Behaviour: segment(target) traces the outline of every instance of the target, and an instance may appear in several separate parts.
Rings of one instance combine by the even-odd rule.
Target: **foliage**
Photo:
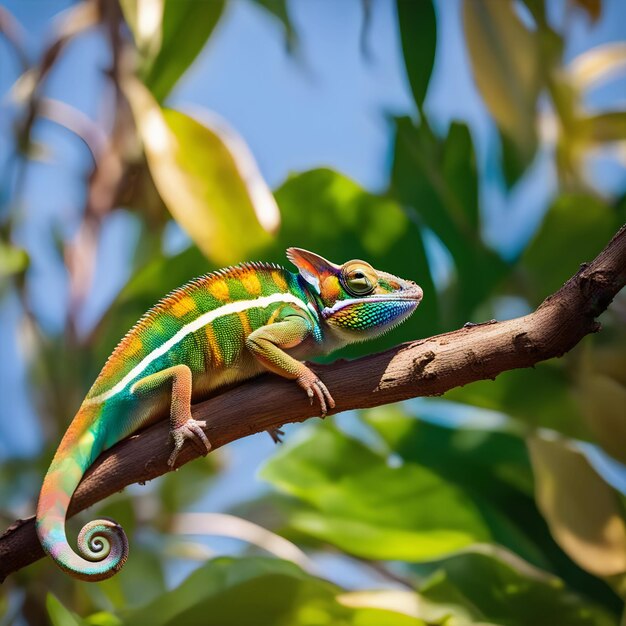
[[[597,84],[626,66],[623,43],[589,49],[567,64],[568,19],[601,20],[606,2],[569,2],[562,23],[550,16],[544,0],[463,0],[461,15],[466,53],[489,123],[488,159],[476,147],[477,128],[459,119],[442,129],[429,106],[428,91],[442,37],[443,2],[396,0],[397,36],[416,113],[390,119],[391,144],[388,188],[373,193],[341,173],[324,167],[292,174],[271,193],[242,138],[209,111],[173,109],[167,99],[220,28],[235,0],[100,3],[83,0],[62,14],[40,59],[31,65],[13,18],[0,8],[0,31],[24,67],[13,93],[17,119],[13,141],[16,174],[0,210],[0,298],[19,307],[33,389],[47,448],[34,459],[9,459],[0,466],[0,514],[7,525],[24,510],[32,511],[41,476],[69,417],[118,339],[155,300],[193,276],[249,258],[284,263],[284,248],[296,244],[338,261],[364,257],[375,266],[420,282],[426,295],[416,315],[386,337],[345,351],[353,356],[506,314],[506,304],[530,311],[600,250],[626,217],[626,198],[600,192],[586,166],[590,157],[624,139],[625,110],[589,110],[586,99]],[[272,491],[240,506],[236,512],[307,551],[300,562],[257,556],[256,547],[271,552],[273,543],[242,536],[252,547],[242,556],[209,559],[178,585],[171,585],[171,562],[206,559],[206,548],[174,534],[179,512],[192,507],[226,470],[220,456],[212,455],[147,487],[103,502],[98,509],[122,523],[131,535],[132,554],[123,572],[96,586],[72,581],[44,560],[6,581],[7,598],[0,600],[0,623],[93,624],[229,624],[397,626],[466,624],[607,626],[618,622],[626,592],[626,519],[623,494],[593,460],[626,462],[626,376],[623,299],[603,317],[604,332],[584,342],[564,358],[450,391],[444,399],[366,411],[346,422],[306,424],[265,462],[259,476]],[[86,176],[84,215],[75,232],[51,233],[49,244],[64,261],[69,283],[64,330],[54,332],[31,308],[32,251],[18,236],[25,171],[40,155],[34,128],[44,118],[66,126],[89,146],[93,162]],[[103,35],[111,56],[106,95],[114,116],[101,145],[45,96],[47,80],[70,42],[94,27]],[[486,235],[491,218],[485,204],[487,177],[505,197],[523,193],[537,159],[557,174],[543,217],[517,250],[505,250]],[[115,216],[123,215],[140,232],[129,257],[128,280],[98,322],[82,335],[77,329],[91,289],[102,233]],[[255,16],[277,21],[290,53],[300,54],[298,30],[285,0],[255,0]],[[328,562],[331,556],[343,566],[357,567],[367,584],[355,591]],[[162,242],[174,221],[186,233],[188,244],[174,254]],[[371,7],[363,0],[364,24]]]

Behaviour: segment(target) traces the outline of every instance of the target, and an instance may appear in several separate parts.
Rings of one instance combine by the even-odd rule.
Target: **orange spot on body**
[[[196,310],[197,308],[196,304],[193,298],[189,296],[185,296],[174,302],[171,308],[172,314],[179,318],[180,318],[191,312]]]
[[[240,278],[241,282],[246,291],[252,295],[259,295],[261,292],[261,284],[257,275],[255,271],[250,271]]]
[[[218,341],[213,328],[213,324],[207,324],[205,327],[205,331],[212,359],[213,367],[218,368],[224,364],[224,360],[221,348]]]
[[[238,312],[238,316],[244,332],[244,337],[247,337],[252,331],[250,321],[248,315],[246,311]]]
[[[271,275],[274,282],[277,286],[281,292],[288,292],[288,286],[286,281],[282,274],[278,271],[272,271]]]
[[[223,301],[230,299],[230,293],[227,284],[225,280],[215,280],[211,282],[207,287],[211,295],[217,299]]]

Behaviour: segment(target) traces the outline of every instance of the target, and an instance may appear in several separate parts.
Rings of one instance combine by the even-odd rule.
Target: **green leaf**
[[[464,608],[469,619],[462,624],[482,623],[486,622],[511,626],[616,626],[616,616],[567,590],[559,579],[548,576],[527,566],[513,557],[503,560],[495,555],[467,552],[447,559],[429,568],[433,571],[429,579],[419,589],[420,595],[432,603]],[[423,573],[426,568],[419,568]]]
[[[619,213],[595,197],[583,194],[565,194],[556,198],[521,259],[521,266],[529,282],[528,286],[532,297],[532,304],[538,304],[546,297],[560,288],[579,268],[581,263],[591,261],[603,248],[620,225],[621,221]]]
[[[285,41],[288,51],[293,52],[297,44],[297,34],[290,17],[287,2],[286,0],[253,0],[282,23],[285,31]]]
[[[272,238],[269,232],[275,230],[279,223],[279,213],[271,192],[266,186],[244,142],[222,123],[215,120],[205,124],[179,111],[161,109],[137,80],[127,80],[125,87],[144,146],[149,167],[158,191],[172,215],[208,258],[220,265],[226,265],[248,257]]]
[[[67,609],[66,609],[56,597],[49,592],[46,597],[46,609],[47,611],[53,626],[80,626],[80,621]]]
[[[535,504],[533,477],[525,443],[519,435],[498,430],[483,430],[476,427],[448,428],[407,416],[401,409],[411,405],[407,403],[368,410],[363,413],[365,421],[381,435],[393,453],[401,456],[404,460],[424,465],[459,488],[475,502],[483,516],[494,541],[514,552],[529,562],[561,577],[569,587],[605,604],[611,596],[610,591],[596,578],[577,568],[553,539],[543,517]],[[426,406],[424,413],[429,414]]]
[[[508,165],[508,182],[514,182],[513,173],[519,175],[531,161],[536,150],[537,140],[535,125],[535,115],[537,99],[541,85],[539,46],[537,35],[526,28],[516,13],[512,0],[505,0],[486,2],[479,0],[464,0],[463,9],[464,30],[473,73],[478,88],[505,139]],[[515,169],[511,168],[512,159],[510,152],[511,145],[516,147]]]
[[[437,27],[435,11],[431,0],[414,1],[410,0],[397,0],[396,4],[403,52],[408,77],[414,99],[419,109],[421,110],[426,94],[434,62],[437,36]]]
[[[580,120],[581,132],[588,140],[594,143],[616,142],[626,140],[626,111],[613,111],[586,117]]]
[[[26,251],[7,243],[0,241],[0,279],[5,279],[13,275],[22,273],[27,269],[29,262],[29,257]]]
[[[126,624],[149,624],[155,626],[175,625],[238,626],[249,624],[261,626],[315,626],[325,624],[340,626],[425,626],[423,622],[392,611],[352,608],[340,604],[336,598],[340,590],[334,585],[304,572],[292,563],[268,558],[221,558],[210,561],[194,572],[175,590],[167,593],[141,610],[124,614]]]
[[[595,471],[581,452],[566,442],[552,441],[533,436],[528,443],[535,474],[537,503],[545,516],[554,537],[575,562],[594,575],[606,577],[626,572],[626,524],[617,494]]]
[[[142,57],[140,73],[144,83],[159,102],[163,101],[200,52],[217,24],[225,6],[225,0],[163,0],[155,2],[140,2],[136,0],[122,0],[121,4],[126,19],[133,32],[134,38]]]
[[[580,410],[570,391],[570,378],[562,363],[554,360],[537,364],[534,368],[506,371],[499,375],[497,381],[477,381],[465,387],[453,389],[446,393],[446,399],[461,402],[504,413],[534,428],[544,427],[559,431],[571,437],[586,440],[590,439],[590,432],[581,418]]]
[[[437,139],[426,125],[415,126],[409,118],[396,118],[396,137],[391,189],[400,202],[412,208],[421,222],[433,231],[452,255],[456,271],[456,279],[443,328],[455,328],[467,321],[475,309],[495,287],[508,270],[501,258],[486,246],[481,239],[476,160],[468,127],[453,122],[445,139]]]
[[[315,429],[305,441],[286,446],[263,467],[261,476],[283,492],[300,499],[308,505],[292,515],[291,523],[298,531],[337,545],[340,549],[365,558],[418,561],[437,558],[475,542],[489,540],[489,532],[475,505],[464,493],[426,468],[410,463],[391,468],[385,458],[331,427],[324,426]]]

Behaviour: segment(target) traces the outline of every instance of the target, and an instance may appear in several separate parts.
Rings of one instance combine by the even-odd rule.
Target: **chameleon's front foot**
[[[174,448],[168,460],[168,465],[172,468],[184,444],[185,440],[190,439],[203,454],[208,453],[212,448],[211,444],[203,430],[206,425],[206,421],[199,421],[189,417],[182,425],[171,430],[171,435],[174,442]]]
[[[331,409],[335,407],[335,402],[326,386],[311,370],[307,369],[297,380],[298,385],[306,391],[312,405],[316,396],[321,406],[321,418],[327,414],[329,408]]]

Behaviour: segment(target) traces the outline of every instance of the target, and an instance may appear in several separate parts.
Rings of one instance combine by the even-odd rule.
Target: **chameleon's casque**
[[[128,543],[122,528],[111,520],[97,520],[86,525],[78,536],[78,554],[69,545],[64,528],[70,500],[82,477],[100,453],[154,421],[169,416],[174,447],[168,463],[172,466],[186,438],[209,452],[211,446],[199,422],[191,417],[191,404],[222,385],[243,381],[267,370],[295,381],[320,407],[323,416],[335,403],[324,383],[300,359],[327,353],[347,344],[376,337],[408,317],[419,304],[423,292],[417,284],[374,269],[364,261],[353,260],[340,267],[307,250],[289,248],[286,256],[299,268],[296,274],[272,264],[250,263],[212,273],[192,281],[165,297],[143,316],[119,343],[100,373],[63,438],[44,481],[37,509],[36,529],[43,548],[61,568],[76,578],[94,581],[110,577],[123,566],[128,554]]]

